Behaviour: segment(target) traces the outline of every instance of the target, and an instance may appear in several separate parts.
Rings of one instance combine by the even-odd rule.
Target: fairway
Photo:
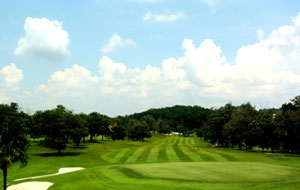
[[[296,156],[272,155],[259,152],[252,152],[237,150],[217,148],[212,148],[210,144],[206,143],[195,137],[163,136],[155,136],[145,142],[119,141],[107,141],[96,143],[87,143],[79,149],[72,148],[71,144],[65,151],[62,156],[56,156],[52,150],[41,147],[33,143],[29,151],[29,163],[25,168],[20,169],[17,163],[12,165],[9,169],[8,175],[9,185],[18,184],[15,179],[49,174],[57,172],[59,168],[70,167],[81,167],[85,168],[84,170],[53,176],[45,177],[41,179],[27,180],[25,182],[34,181],[45,181],[54,183],[49,189],[55,190],[84,189],[110,189],[121,190],[126,189],[130,190],[139,189],[262,189],[300,189],[300,158]]]
[[[194,163],[188,162],[190,163],[179,163],[157,164],[133,165],[122,168],[121,171],[130,176],[130,173],[136,175],[137,178],[146,178],[161,179],[194,181],[203,182],[207,182],[232,183],[237,182],[235,183],[257,182],[261,183],[268,182],[280,182],[281,180],[296,179],[300,175],[299,171],[294,169],[290,167],[273,165],[257,163],[241,162],[233,162],[229,163],[221,162],[216,163],[210,162],[211,163],[200,162]]]

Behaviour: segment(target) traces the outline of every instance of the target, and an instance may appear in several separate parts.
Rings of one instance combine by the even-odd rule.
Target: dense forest
[[[95,141],[99,135],[101,140],[109,139],[114,140],[125,140],[143,141],[155,134],[166,134],[175,133],[179,135],[186,136],[196,135],[215,146],[246,149],[260,148],[264,150],[291,152],[300,152],[300,96],[297,96],[289,102],[284,104],[278,110],[277,108],[256,110],[250,103],[246,103],[239,106],[235,106],[229,103],[219,108],[211,108],[209,109],[198,106],[176,106],[157,109],[151,109],[147,111],[130,115],[111,118],[97,112],[93,112],[88,114],[82,113],[75,113],[59,104],[56,108],[49,110],[37,111],[31,115],[24,112],[18,108],[18,104],[12,102],[10,105],[0,104],[0,122],[2,134],[6,131],[9,124],[18,121],[24,128],[23,133],[35,141],[39,141],[42,146],[49,147],[57,150],[59,154],[66,148],[67,144],[71,141],[78,147],[83,143],[87,141]]]

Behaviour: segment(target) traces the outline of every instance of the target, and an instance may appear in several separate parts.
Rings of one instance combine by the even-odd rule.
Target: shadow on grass
[[[75,146],[71,146],[71,148],[76,149],[84,149],[88,148],[88,147],[84,145],[78,145],[80,146],[73,145]]]
[[[34,155],[42,157],[53,157],[51,156],[55,157],[59,157],[74,156],[78,156],[84,153],[80,152],[63,152],[59,154],[60,153],[55,152],[53,153],[38,153],[34,154]]]

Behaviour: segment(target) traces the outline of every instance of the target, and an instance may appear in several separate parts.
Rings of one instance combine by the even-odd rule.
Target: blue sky
[[[142,111],[154,107],[170,106],[175,104],[200,105],[205,107],[220,106],[230,101],[235,104],[251,101],[257,108],[279,106],[300,93],[300,30],[299,1],[295,0],[187,0],[120,0],[110,1],[106,0],[74,1],[5,1],[0,4],[0,103],[18,102],[24,110],[32,113],[36,110],[52,108],[61,103],[76,112],[87,112],[96,111],[112,116]]]

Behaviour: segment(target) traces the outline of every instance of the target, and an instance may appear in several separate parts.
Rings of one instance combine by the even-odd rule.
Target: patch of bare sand
[[[53,183],[49,182],[26,182],[22,183],[14,185],[8,187],[7,190],[47,190],[49,187],[53,185]]]
[[[21,181],[30,179],[34,179],[46,177],[59,175],[61,174],[73,172],[85,169],[81,167],[70,167],[68,168],[60,168],[58,172],[59,173],[45,175],[39,176],[30,177],[22,178],[14,180],[15,181]]]

